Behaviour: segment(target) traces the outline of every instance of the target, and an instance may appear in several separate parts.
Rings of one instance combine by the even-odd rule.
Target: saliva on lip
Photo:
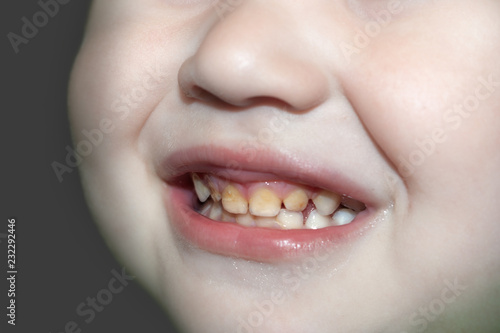
[[[234,223],[248,227],[259,227],[289,230],[294,229],[319,229],[334,226],[339,226],[351,223],[359,212],[365,208],[362,203],[351,198],[347,198],[339,194],[319,189],[312,189],[284,182],[264,182],[244,185],[223,181],[212,175],[192,173],[191,176],[196,194],[201,203],[200,214],[213,220]]]

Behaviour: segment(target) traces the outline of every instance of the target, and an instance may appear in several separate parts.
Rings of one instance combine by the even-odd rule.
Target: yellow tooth
[[[341,200],[341,196],[335,193],[327,191],[321,191],[316,197],[312,199],[318,213],[325,216],[330,215],[339,207]]]
[[[210,190],[204,183],[196,173],[191,174],[192,178],[192,179],[198,199],[202,202],[206,201],[210,195]]]
[[[331,226],[332,225],[331,220],[331,218],[320,214],[315,210],[312,210],[308,216],[307,220],[306,221],[306,228],[313,229],[319,229]]]
[[[284,209],[281,209],[280,212],[276,218],[276,219],[280,226],[284,229],[301,229],[303,226],[303,214],[300,212],[296,212]]]
[[[237,214],[246,214],[248,211],[248,204],[245,198],[244,198],[236,187],[232,185],[227,185],[222,194],[222,203],[225,210],[230,213]]]
[[[275,217],[255,217],[254,219],[257,227],[270,228],[275,228],[279,227],[279,225],[276,220]]]
[[[261,188],[254,192],[250,199],[249,204],[249,209],[251,214],[255,216],[268,217],[272,217],[278,215],[281,208],[282,203],[280,198],[276,194],[270,190],[266,188]]]
[[[283,203],[287,209],[292,211],[299,212],[303,211],[306,207],[308,203],[308,197],[306,193],[301,189],[297,189],[293,191],[284,199]]]
[[[236,222],[240,225],[250,227],[256,226],[253,218],[251,214],[248,213],[244,215],[237,215],[236,218]]]
[[[220,202],[214,202],[211,209],[208,217],[213,220],[217,220],[217,221],[221,220],[222,216],[222,206]]]

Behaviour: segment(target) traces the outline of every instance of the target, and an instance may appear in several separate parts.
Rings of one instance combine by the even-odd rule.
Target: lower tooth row
[[[279,213],[276,218],[277,223],[284,229],[301,229],[303,226],[303,214],[300,212],[291,211],[286,209],[281,209]]]
[[[351,209],[345,208],[337,209],[334,213],[329,216],[320,214],[317,209],[312,209],[305,221],[302,212],[293,211],[286,209],[282,209],[274,216],[255,216],[248,212],[243,214],[235,214],[226,211],[220,202],[209,201],[204,204],[200,210],[200,214],[213,220],[227,222],[235,222],[240,225],[248,227],[254,227],[273,228],[290,230],[291,229],[319,229],[334,226],[339,226],[347,224],[353,221],[357,213]]]

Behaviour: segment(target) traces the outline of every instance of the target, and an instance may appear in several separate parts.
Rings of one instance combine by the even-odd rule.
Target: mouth
[[[318,253],[350,246],[364,235],[366,230],[373,227],[382,203],[377,197],[344,175],[336,171],[310,165],[290,156],[279,156],[274,152],[261,152],[257,155],[240,154],[229,149],[214,147],[200,147],[171,154],[162,162],[160,174],[165,181],[165,203],[168,216],[179,242],[214,254],[261,262],[295,261]]]
[[[281,180],[273,180],[245,183],[239,183],[220,178],[212,174],[205,174],[191,173],[192,182],[198,201],[195,206],[195,211],[212,220],[239,224],[246,227],[256,227],[286,230],[299,229],[320,229],[328,227],[345,225],[351,223],[359,213],[365,209],[364,204],[354,199],[329,191],[291,183]]]

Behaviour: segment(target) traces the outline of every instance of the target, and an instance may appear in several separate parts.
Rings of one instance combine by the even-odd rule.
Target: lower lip
[[[168,215],[178,235],[191,244],[205,251],[225,256],[261,262],[274,262],[299,260],[325,250],[331,249],[354,242],[362,234],[362,230],[367,227],[371,215],[367,209],[359,213],[353,221],[346,225],[313,230],[306,229],[302,230],[284,230],[244,227],[234,223],[214,221],[207,218],[193,210],[193,196],[192,191],[173,186],[167,186],[165,199]]]

